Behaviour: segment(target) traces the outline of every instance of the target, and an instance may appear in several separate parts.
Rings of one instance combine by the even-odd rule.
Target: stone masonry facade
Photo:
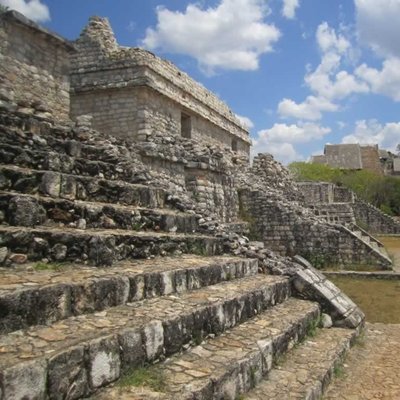
[[[304,203],[319,217],[329,222],[333,222],[345,224],[352,224],[357,223],[373,234],[396,234],[400,233],[400,223],[394,218],[386,214],[371,204],[357,197],[354,192],[346,188],[331,183],[311,182],[300,182],[298,185],[304,197]]]
[[[13,103],[20,108],[25,108],[43,117],[68,120],[70,112],[69,56],[74,49],[73,45],[66,40],[55,34],[51,33],[13,10],[0,15],[0,102],[5,101]]]

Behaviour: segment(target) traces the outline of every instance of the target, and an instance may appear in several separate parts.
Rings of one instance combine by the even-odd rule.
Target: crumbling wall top
[[[72,42],[49,30],[37,24],[31,20],[27,18],[22,14],[14,10],[10,10],[0,14],[0,21],[7,21],[24,27],[25,28],[30,30],[35,33],[43,36],[54,44],[65,47],[69,51],[74,51],[75,47]]]
[[[112,29],[108,19],[96,16],[91,16],[89,22],[86,27],[82,31],[80,37],[77,42],[89,40],[103,49],[105,52],[110,53],[115,51],[119,48]]]

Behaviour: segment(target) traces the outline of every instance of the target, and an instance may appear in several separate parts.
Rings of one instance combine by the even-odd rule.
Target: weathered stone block
[[[108,337],[97,339],[92,341],[89,346],[89,382],[92,389],[95,389],[115,380],[120,376],[120,371],[121,365],[119,345],[117,338],[114,336],[108,336]]]
[[[129,296],[129,300],[130,302],[142,300],[145,296],[145,279],[143,275],[138,275],[129,278],[130,289]]]
[[[60,193],[61,183],[61,175],[57,173],[51,172],[45,172],[42,177],[42,178],[40,186],[40,190],[43,194],[48,195],[52,197],[59,197]]]
[[[133,328],[134,329],[127,329],[121,332],[118,336],[118,338],[121,350],[121,365],[122,369],[138,367],[142,365],[146,362],[146,356],[142,341],[142,335],[140,331]]]
[[[147,361],[153,361],[160,357],[161,354],[163,354],[164,342],[164,330],[161,321],[152,321],[145,327],[143,332],[144,338],[144,344]]]
[[[37,200],[29,197],[21,196],[14,196],[10,201],[8,209],[9,221],[11,225],[16,225],[20,226],[33,227],[44,223],[46,219],[46,212],[43,207],[41,207]]]
[[[75,286],[73,290],[73,297],[74,301],[73,308],[73,312],[78,315],[84,313],[101,310],[123,304],[128,302],[130,286],[129,285],[129,279],[125,277],[104,277],[106,278],[92,279],[83,286]]]
[[[164,346],[166,355],[174,354],[182,350],[182,346],[188,343],[193,339],[196,344],[202,339],[202,333],[194,330],[194,319],[192,314],[188,314],[174,320],[169,321],[163,324],[164,332]]]
[[[78,346],[67,351],[50,358],[48,365],[48,386],[49,400],[77,399],[83,397],[88,394],[88,389],[87,372],[85,362],[85,350],[84,346]]]
[[[89,259],[93,261],[96,265],[100,265],[111,266],[115,258],[115,247],[116,245],[114,236],[108,236],[100,237],[96,236],[91,239],[89,243]]]
[[[188,272],[185,270],[177,270],[175,273],[175,284],[176,292],[178,293],[182,293],[187,291],[188,290],[187,281],[187,276]]]
[[[40,400],[45,398],[46,390],[46,366],[44,362],[40,361],[27,361],[27,362],[19,364],[17,366],[9,368],[0,372],[0,386],[2,390],[2,399],[7,400],[9,399]]]
[[[272,339],[265,339],[257,341],[257,345],[262,355],[262,369],[263,375],[265,375],[271,370],[273,361],[273,344]]]

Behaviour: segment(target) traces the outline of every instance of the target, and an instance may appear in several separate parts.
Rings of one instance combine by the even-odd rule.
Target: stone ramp
[[[151,362],[180,351],[186,345],[202,339],[210,334],[218,334],[257,315],[263,310],[287,300],[290,295],[290,284],[287,278],[259,275],[218,284],[179,295],[164,296],[116,307],[97,313],[69,318],[48,326],[37,326],[25,331],[18,331],[0,336],[0,386],[2,390],[3,399],[17,399],[28,398],[43,399],[48,395],[52,399],[67,395],[71,398],[80,398],[117,379],[125,369]]]
[[[320,329],[315,337],[310,337],[306,339],[304,343],[296,347],[279,360],[266,379],[255,388],[242,397],[245,400],[314,400],[321,399],[334,375],[339,373],[345,357],[357,335],[357,331],[339,328]]]
[[[158,259],[127,261],[119,263],[110,268],[96,268],[80,265],[49,265],[41,263],[15,269],[0,269],[0,333],[5,333],[35,325],[48,325],[59,320],[78,315],[101,311],[108,308],[148,298],[186,292],[219,283],[257,274],[259,263],[255,260],[232,257],[203,257],[192,255],[183,255]]]
[[[190,399],[208,400],[215,399],[234,400],[262,381],[263,377],[271,370],[273,364],[290,348],[303,339],[307,334],[308,328],[319,317],[319,308],[317,304],[299,300],[291,299],[279,305],[260,314],[251,320],[231,329],[220,336],[207,340],[202,344],[193,348],[181,355],[176,355],[162,363],[148,368],[149,373],[159,375],[162,379],[162,393],[158,394],[149,388],[145,389],[141,387],[122,387],[117,385],[92,397],[97,400],[131,399],[150,398],[168,400],[177,399],[181,400]],[[125,378],[125,382],[130,380]]]

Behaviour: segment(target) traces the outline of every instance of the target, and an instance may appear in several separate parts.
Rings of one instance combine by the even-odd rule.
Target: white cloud
[[[185,54],[194,57],[199,63],[202,69],[210,73],[217,69],[256,70],[259,65],[259,59],[262,54],[273,51],[273,44],[280,38],[280,32],[274,25],[264,22],[269,11],[264,0],[223,0],[214,8],[201,9],[198,4],[189,4],[184,12],[171,11],[163,7],[157,7],[157,28],[148,28],[141,44],[150,49],[159,49],[166,52]]]
[[[272,154],[275,158],[284,163],[288,163],[295,160],[301,160],[305,158],[295,150],[294,144],[305,143],[323,138],[326,135],[331,132],[331,128],[323,127],[314,123],[300,123],[290,125],[284,124],[274,124],[272,128],[259,131],[256,138],[253,141],[253,146],[252,153],[256,154],[260,152],[267,152]]]
[[[331,112],[337,111],[338,107],[336,104],[334,104],[328,100],[321,97],[318,98],[314,96],[308,96],[305,101],[301,103],[297,103],[290,99],[285,98],[279,103],[278,108],[278,113],[283,117],[291,117],[299,119],[310,120],[318,120],[322,118],[322,111],[326,111]]]
[[[267,143],[263,141],[255,141],[253,146],[251,150],[251,158],[252,158],[259,153],[269,153],[273,155],[275,159],[279,161],[284,164],[287,164],[293,161],[298,161],[303,159],[303,156],[301,154],[297,153],[294,147],[291,143]]]
[[[282,13],[283,16],[289,19],[291,19],[295,18],[295,14],[296,10],[299,6],[299,0],[283,0],[283,4]]]
[[[369,85],[371,92],[384,95],[389,97],[396,101],[400,101],[400,42],[398,39],[400,31],[399,29],[400,13],[400,0],[355,0],[357,27],[358,36],[361,42],[374,50],[376,54],[384,58],[381,69],[370,67],[364,63],[355,70],[357,77],[365,82]]]
[[[312,93],[303,102],[299,103],[286,98],[281,101],[278,106],[278,113],[284,117],[293,117],[298,119],[314,121],[321,119],[324,112],[335,112],[340,110],[340,106],[335,102],[355,93],[368,93],[370,88],[366,81],[355,75],[341,68],[343,61],[352,59],[354,51],[349,40],[342,33],[338,33],[325,22],[318,26],[316,33],[316,40],[321,53],[321,60],[319,65],[312,72],[308,66],[308,73],[304,76],[304,81]]]
[[[272,142],[306,143],[312,140],[318,140],[322,138],[332,130],[326,127],[323,127],[318,124],[308,122],[304,123],[299,122],[299,123],[290,125],[278,123],[274,124],[272,128],[259,131],[257,140],[261,139]]]
[[[243,126],[249,130],[253,128],[254,126],[254,124],[250,118],[236,114],[235,115],[238,120],[239,118],[239,120]]]
[[[369,86],[352,74],[344,70],[339,71],[335,74],[333,69],[330,71],[324,71],[323,62],[322,62],[315,72],[309,74],[305,77],[305,81],[312,91],[319,96],[323,96],[327,99],[334,100],[342,99],[354,93],[369,93]]]
[[[305,78],[306,83],[314,93],[329,100],[342,99],[354,93],[365,93],[369,91],[368,85],[358,79],[353,75],[344,70],[340,70],[343,59],[351,56],[352,47],[349,41],[341,34],[337,34],[334,29],[329,27],[328,23],[324,22],[317,28],[316,39],[322,54],[321,62],[315,70],[307,74]]]
[[[364,64],[357,68],[355,72],[357,76],[367,82],[370,86],[371,91],[378,94],[382,94],[390,97],[396,101],[400,101],[400,59],[396,58],[391,58],[384,61],[381,70],[371,68]]]
[[[50,20],[50,13],[48,7],[39,0],[0,0],[0,4],[17,11],[25,15],[26,17],[38,22],[44,22]]]
[[[400,141],[400,122],[392,122],[384,124],[380,124],[377,120],[362,120],[357,122],[353,133],[342,138],[342,143],[378,144],[380,148],[395,151],[397,145]]]
[[[400,17],[400,0],[355,0],[357,28],[359,38],[361,42],[369,46],[378,54],[387,57],[395,56],[400,57],[399,25]]]
[[[328,22],[323,22],[318,26],[316,36],[317,42],[322,52],[325,53],[332,51],[339,54],[344,54],[350,47],[350,42],[341,34],[337,35],[334,29],[329,27]]]

